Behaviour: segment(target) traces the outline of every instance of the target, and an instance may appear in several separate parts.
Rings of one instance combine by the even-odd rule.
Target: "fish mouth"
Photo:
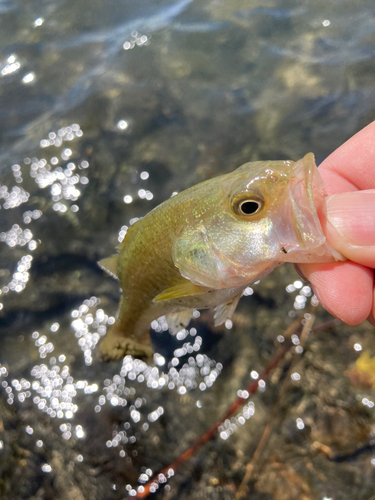
[[[306,156],[296,163],[293,173],[293,179],[290,186],[290,197],[292,209],[292,224],[300,249],[307,248],[313,249],[325,243],[325,238],[318,215],[318,211],[322,206],[326,195],[323,182],[316,166],[313,153],[308,153]]]
[[[327,242],[318,215],[322,211],[326,194],[323,181],[316,166],[313,153],[309,153],[295,164],[289,186],[288,201],[288,207],[285,207],[289,214],[291,223],[287,225],[284,220],[282,234],[278,235],[281,243],[281,260],[285,262],[304,263],[317,261],[322,262],[333,262],[341,257]]]

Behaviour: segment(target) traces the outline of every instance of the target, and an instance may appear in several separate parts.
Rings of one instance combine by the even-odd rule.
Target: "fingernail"
[[[358,191],[333,195],[327,198],[325,210],[327,219],[340,235],[353,245],[360,246],[370,246],[375,245],[375,190],[369,191]]]

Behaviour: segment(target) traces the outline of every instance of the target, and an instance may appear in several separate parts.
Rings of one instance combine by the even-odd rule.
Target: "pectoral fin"
[[[157,303],[179,298],[203,294],[207,293],[207,289],[201,287],[190,282],[190,281],[186,280],[185,282],[172,287],[166,289],[156,296],[152,301]]]
[[[107,258],[103,259],[98,262],[99,267],[116,279],[118,279],[117,273],[117,269],[118,253]]]
[[[187,327],[191,319],[194,309],[186,309],[181,311],[173,313],[167,314],[166,317],[169,329],[172,335],[176,335],[180,330]]]
[[[242,295],[242,292],[233,297],[227,302],[219,305],[215,307],[214,312],[214,326],[218,326],[224,323],[226,320],[231,318],[235,310]]]

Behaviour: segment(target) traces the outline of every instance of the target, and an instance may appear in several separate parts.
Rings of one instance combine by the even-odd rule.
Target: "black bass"
[[[214,308],[215,325],[220,325],[232,316],[246,287],[266,275],[281,263],[333,262],[344,258],[327,244],[318,216],[322,209],[325,195],[323,183],[316,168],[313,154],[309,153],[300,161],[262,161],[244,164],[235,171],[206,181],[190,188],[167,200],[130,227],[115,256],[102,260],[100,265],[118,278],[123,293],[120,304],[118,318],[107,333],[100,346],[101,358],[112,361],[128,354],[138,357],[150,357],[153,352],[149,334],[150,322],[165,314],[171,332],[175,332],[188,325],[194,309]]]

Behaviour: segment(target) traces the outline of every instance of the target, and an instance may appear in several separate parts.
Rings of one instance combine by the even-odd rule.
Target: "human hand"
[[[372,122],[332,153],[318,168],[325,184],[328,195],[325,206],[325,213],[321,221],[328,243],[349,260],[330,264],[303,264],[296,267],[310,282],[320,302],[329,312],[349,325],[356,325],[367,319],[375,326],[375,300],[374,279],[375,257],[375,122]]]

